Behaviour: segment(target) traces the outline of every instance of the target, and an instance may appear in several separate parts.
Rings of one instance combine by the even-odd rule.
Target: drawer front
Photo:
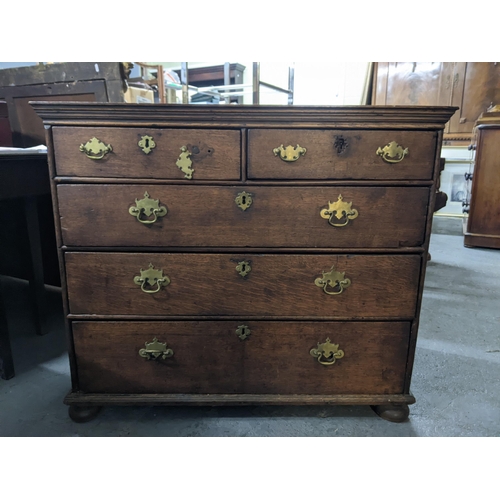
[[[237,186],[231,187],[140,185],[57,185],[63,244],[70,246],[123,246],[218,247],[351,248],[398,248],[402,246],[420,246],[424,240],[430,189],[425,187],[283,187]],[[243,210],[236,202],[239,194],[244,192],[252,204]]]
[[[65,254],[70,314],[169,316],[202,315],[207,316],[234,316],[356,318],[412,318],[415,313],[421,259],[418,255],[291,255],[150,253],[146,254],[69,252]]]
[[[248,131],[248,179],[349,179],[398,180],[413,179],[428,180],[432,178],[436,148],[436,132],[391,130],[374,131],[366,130],[316,130],[294,129],[257,129]]]
[[[80,391],[99,393],[176,393],[211,394],[232,393],[263,394],[392,394],[402,393],[408,347],[410,324],[405,322],[274,322],[241,320],[237,321],[109,322],[72,322]]]
[[[58,127],[53,127],[56,171],[59,176],[174,179],[189,182],[193,180],[240,180],[241,149],[240,130],[165,129]],[[87,145],[94,137],[102,143]],[[142,143],[141,139],[146,136],[152,138]],[[112,150],[104,154],[109,144]],[[155,146],[151,149],[153,141]],[[181,151],[184,146],[186,151]]]

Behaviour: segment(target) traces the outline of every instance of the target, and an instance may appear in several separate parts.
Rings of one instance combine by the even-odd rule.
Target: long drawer
[[[421,259],[421,255],[335,255],[259,254],[111,253],[66,252],[65,256],[70,313],[92,315],[184,316],[188,315],[268,317],[383,318],[412,318],[415,314]]]
[[[77,362],[79,391],[97,393],[176,393],[209,394],[232,393],[265,394],[393,394],[403,391],[410,326],[408,322],[272,322],[242,320],[238,321],[108,322],[73,322],[72,328]]]
[[[82,246],[241,247],[330,248],[391,248],[420,246],[424,240],[430,189],[425,187],[360,187],[352,186],[330,187],[198,186],[65,184],[57,186],[63,243],[69,246]]]
[[[401,179],[431,179],[434,167],[434,161],[436,150],[436,132],[422,131],[387,130],[318,130],[296,129],[256,129],[248,131],[248,179],[369,179],[378,180]]]
[[[165,129],[99,127],[53,127],[56,171],[58,176],[70,176],[144,178],[187,180],[239,180],[241,175],[241,135],[239,130]]]

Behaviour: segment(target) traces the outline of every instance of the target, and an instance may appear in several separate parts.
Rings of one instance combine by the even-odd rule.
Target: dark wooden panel
[[[409,323],[277,322],[247,322],[252,334],[244,341],[236,336],[237,321],[210,322],[73,322],[76,355],[78,360],[79,390],[86,392],[132,393],[213,394],[229,393],[292,394],[383,394],[401,393],[405,369],[405,355],[408,345]],[[310,350],[328,338],[344,351],[344,357],[333,365],[323,366],[310,354]],[[173,356],[164,360],[152,361],[142,358],[138,353],[154,336],[174,351]]]
[[[418,246],[424,242],[429,188],[421,187],[269,187],[247,186],[222,187],[200,186],[125,185],[59,185],[57,189],[59,199],[63,244],[71,246],[112,246],[275,247],[350,248]],[[144,225],[129,213],[129,207],[135,206],[135,200],[144,198],[145,191],[169,211],[154,224]],[[328,208],[328,201],[336,202],[340,194],[360,214],[343,227],[334,227],[320,216],[321,209]],[[245,190],[253,195],[253,204],[243,212],[235,203],[236,195]]]
[[[79,385],[80,390],[87,392],[108,392],[141,393],[161,392],[180,393],[186,392],[201,393],[229,393],[242,391],[242,369],[243,343],[226,329],[224,336],[221,326],[202,322],[143,323],[97,322],[84,323],[74,322],[72,326],[73,330]],[[138,354],[139,350],[145,347],[145,342],[152,342],[155,337],[174,351],[173,357],[162,360],[147,360]]]
[[[172,179],[185,179],[185,174],[175,165],[184,145],[192,154],[193,179],[240,179],[240,132],[235,130],[161,129],[145,128],[141,129],[125,128],[62,128],[56,127],[52,130],[55,147],[56,169],[57,175],[77,176],[120,177]],[[89,159],[79,148],[94,136],[106,144],[111,144],[113,151],[100,160]],[[144,135],[152,136],[157,146],[146,155],[137,144]]]
[[[65,253],[70,313],[75,314],[139,315],[200,315],[217,316],[221,315],[248,316],[309,316],[335,318],[413,317],[415,313],[421,257],[417,255],[315,255],[189,254],[75,253]],[[134,282],[134,277],[140,275],[140,269],[147,270],[150,263],[170,278],[171,282],[156,293],[145,293]],[[322,271],[329,271],[332,266],[351,280],[351,286],[338,295],[327,295],[314,281],[322,276]],[[249,260],[252,270],[244,279],[236,270],[237,263]]]
[[[395,130],[374,131],[362,130],[355,131],[343,130],[257,129],[248,131],[248,179],[255,179],[432,179],[436,146],[436,132],[414,132]],[[400,163],[388,163],[375,153],[379,148],[383,148],[393,140],[404,148],[408,148],[409,153]],[[273,149],[281,146],[286,147],[299,145],[308,151],[295,162],[285,162],[273,153]],[[338,154],[336,145],[340,140],[348,146]]]

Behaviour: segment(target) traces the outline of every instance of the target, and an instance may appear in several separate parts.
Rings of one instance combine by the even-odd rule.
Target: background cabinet
[[[444,133],[444,146],[470,142],[474,125],[481,113],[500,101],[500,64],[493,62],[381,62],[375,63],[373,81],[372,104],[377,105],[443,105],[458,106],[459,110],[453,116],[447,124]]]

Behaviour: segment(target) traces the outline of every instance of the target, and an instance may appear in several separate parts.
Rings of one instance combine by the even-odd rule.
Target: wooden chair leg
[[[0,378],[7,380],[13,378],[15,374],[10,341],[8,327],[1,283],[0,284]]]
[[[37,199],[34,197],[25,198],[25,210],[29,239],[31,259],[29,265],[30,276],[29,280],[31,300],[37,334],[42,335],[48,333],[47,316],[47,300],[45,286],[40,229],[38,216]]]

